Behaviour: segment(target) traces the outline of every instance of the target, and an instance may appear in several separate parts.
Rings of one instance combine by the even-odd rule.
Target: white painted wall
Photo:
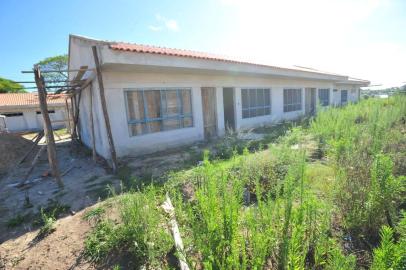
[[[340,92],[333,92],[333,89],[342,89],[348,85],[335,85],[333,81],[346,79],[346,77],[303,72],[258,66],[248,66],[244,64],[229,63],[169,56],[112,51],[104,43],[100,42],[77,38],[70,38],[70,56],[69,69],[76,69],[85,64],[90,68],[94,67],[94,61],[91,49],[92,45],[102,45],[99,51],[103,70],[103,78],[108,110],[116,152],[119,157],[130,155],[138,155],[165,149],[198,141],[204,139],[201,87],[216,87],[218,136],[224,135],[223,87],[233,87],[235,96],[235,120],[237,129],[246,129],[258,126],[296,118],[304,113],[305,93],[303,88],[330,88],[330,103],[339,105],[340,97]],[[191,88],[192,93],[193,127],[136,136],[130,136],[127,120],[126,104],[124,89],[167,88],[169,87]],[[271,115],[252,118],[242,119],[241,88],[256,88],[254,87],[270,88],[272,101]],[[110,157],[109,147],[103,114],[101,106],[97,80],[93,80],[93,110],[96,139],[96,151],[102,156],[106,158]],[[83,92],[80,107],[80,125],[83,144],[91,146],[89,110],[90,106],[90,93],[88,89]],[[302,110],[295,112],[283,113],[283,88],[302,88]],[[350,97],[351,91],[349,91],[349,100],[353,100],[353,96]],[[270,71],[279,76],[269,75]]]
[[[195,142],[204,139],[203,120],[203,112],[201,100],[201,87],[215,87],[217,100],[217,122],[219,136],[224,135],[225,130],[224,125],[223,96],[222,87],[234,87],[235,95],[236,128],[244,129],[280,121],[286,119],[293,119],[304,113],[304,105],[302,111],[283,113],[283,88],[302,88],[306,87],[327,88],[332,88],[334,84],[323,81],[296,80],[288,79],[255,77],[251,76],[236,76],[217,75],[166,73],[152,73],[123,71],[119,72],[105,71],[103,75],[107,103],[115,145],[118,156],[137,155]],[[163,88],[167,87],[191,88],[194,127],[135,136],[130,136],[128,128],[124,89]],[[252,118],[242,119],[241,88],[249,88],[252,87],[261,87],[271,88],[272,110],[271,115]],[[81,122],[88,123],[86,109],[81,107]],[[87,146],[91,144],[87,137],[88,132],[82,132],[82,139]],[[103,145],[98,150],[99,154],[105,153],[109,157],[107,142],[102,151]],[[82,94],[83,107],[88,107],[87,94]],[[304,103],[304,90],[302,90],[303,101]]]
[[[15,108],[11,109],[0,109],[0,114],[4,113],[21,112],[24,114],[21,116],[5,117],[6,121],[7,129],[11,132],[33,131],[36,130],[43,129],[43,120],[41,114],[37,114],[36,112],[41,110],[38,108]],[[47,110],[53,110],[56,112],[49,114],[51,122],[56,121],[61,121],[67,119],[65,107],[63,106],[54,107],[50,106]],[[62,128],[66,126],[65,122],[60,122],[56,123],[52,123],[53,128]]]
[[[358,101],[360,88],[358,85],[346,84],[335,84],[334,88],[337,89],[337,92],[334,92],[332,104],[337,105],[341,105],[341,91],[343,90],[347,90],[348,92],[348,102],[356,102]]]

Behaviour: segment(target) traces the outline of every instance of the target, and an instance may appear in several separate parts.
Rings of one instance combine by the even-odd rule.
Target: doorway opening
[[[223,89],[223,95],[224,115],[224,122],[226,130],[229,129],[235,130],[235,108],[234,103],[235,105],[234,98],[235,100],[234,93],[234,88],[228,87],[224,88]]]
[[[305,88],[305,113],[311,115],[315,114],[316,110],[316,88]]]
[[[204,128],[204,135],[205,139],[209,139],[217,135],[217,121],[216,98],[216,88],[212,87],[202,87],[201,89],[202,101],[203,112]]]

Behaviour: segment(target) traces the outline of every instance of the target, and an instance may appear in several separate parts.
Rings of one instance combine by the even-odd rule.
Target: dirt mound
[[[11,134],[0,134],[0,175],[6,173],[8,168],[20,160],[27,151],[32,147],[33,143],[32,141],[24,138],[19,135]]]
[[[57,221],[55,225],[56,230],[49,235],[39,241],[34,241],[38,234],[38,230],[29,232],[27,234],[0,244],[0,269],[90,269],[95,268],[82,258],[84,243],[86,235],[91,228],[90,223],[82,219],[85,211],[81,211],[75,215],[66,217]]]

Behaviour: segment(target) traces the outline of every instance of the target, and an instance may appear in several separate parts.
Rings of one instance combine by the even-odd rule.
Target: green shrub
[[[106,220],[99,222],[87,238],[85,242],[85,254],[90,260],[98,262],[103,262],[107,256],[112,254],[116,251],[128,253],[139,266],[146,265],[153,268],[162,266],[163,259],[169,252],[173,245],[172,238],[166,226],[165,216],[160,208],[160,203],[163,202],[162,198],[153,187],[149,187],[142,192],[130,192],[118,197],[119,203],[121,223],[114,225],[112,221]],[[90,212],[89,216],[94,216],[95,212]],[[98,209],[96,213],[101,213]]]
[[[55,231],[55,223],[56,219],[54,215],[55,214],[47,215],[45,211],[41,208],[41,216],[43,225],[42,225],[36,238],[39,239],[40,239],[48,235],[54,231]]]
[[[85,250],[84,255],[92,261],[97,262],[101,261],[106,258],[106,257],[113,249],[117,247],[120,241],[120,237],[117,229],[111,221],[103,221],[98,223],[92,231],[87,237],[85,241]]]

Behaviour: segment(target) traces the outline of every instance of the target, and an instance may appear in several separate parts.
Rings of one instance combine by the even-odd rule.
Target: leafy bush
[[[42,225],[36,238],[39,239],[40,239],[50,234],[51,233],[55,230],[55,223],[56,219],[54,215],[55,214],[49,215],[47,215],[45,211],[41,208],[41,216],[43,225]]]
[[[85,254],[91,261],[102,262],[106,259],[106,256],[117,251],[129,253],[139,266],[146,265],[153,268],[161,266],[164,257],[171,249],[173,245],[172,238],[168,230],[165,225],[165,217],[158,204],[162,202],[162,198],[152,186],[142,192],[131,192],[118,197],[121,211],[121,223],[116,225],[111,220],[105,220],[98,223],[92,232],[87,238],[85,242]]]
[[[374,250],[374,255],[373,262],[371,268],[373,270],[387,270],[385,269],[401,270],[406,268],[406,239],[402,239],[400,243],[396,244],[394,240],[393,231],[389,226],[383,226],[380,233],[381,238],[381,242],[379,247]]]

